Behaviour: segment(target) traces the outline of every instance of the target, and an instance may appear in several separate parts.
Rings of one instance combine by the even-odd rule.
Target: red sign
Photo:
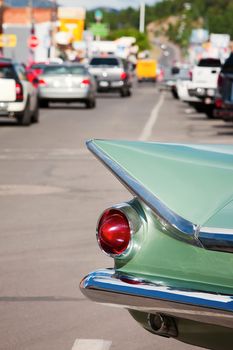
[[[40,43],[39,40],[35,35],[31,35],[28,40],[28,44],[29,48],[33,49],[37,47],[39,44]]]

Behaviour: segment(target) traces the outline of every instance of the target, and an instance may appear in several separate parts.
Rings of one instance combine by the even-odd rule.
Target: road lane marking
[[[87,149],[72,149],[60,148],[48,150],[44,149],[13,149],[5,148],[7,149],[2,149],[0,152],[0,160],[36,160],[38,159],[43,160],[52,159],[50,160],[71,159],[81,157],[85,157],[90,155]]]
[[[138,140],[141,141],[147,141],[150,137],[154,126],[158,118],[158,114],[163,104],[164,100],[164,95],[165,94],[161,93],[159,100],[152,110],[150,115]]]
[[[98,339],[76,339],[73,345],[72,350],[109,350],[111,346],[112,342],[110,341]]]
[[[0,196],[5,196],[26,195],[42,195],[57,194],[64,193],[68,191],[68,189],[60,187],[44,185],[25,185],[11,184],[8,184],[4,185],[0,185]]]

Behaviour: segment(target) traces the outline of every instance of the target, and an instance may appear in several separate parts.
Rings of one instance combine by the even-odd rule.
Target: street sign
[[[16,35],[12,34],[1,34],[0,37],[0,47],[15,47],[17,43],[17,39]]]
[[[28,47],[32,49],[35,49],[40,43],[40,42],[37,36],[33,35],[31,35],[28,39]]]
[[[91,23],[90,30],[94,36],[105,37],[107,36],[109,32],[109,28],[108,24],[104,23]]]
[[[103,16],[103,14],[100,10],[96,10],[95,13],[95,19],[97,22],[102,20]]]

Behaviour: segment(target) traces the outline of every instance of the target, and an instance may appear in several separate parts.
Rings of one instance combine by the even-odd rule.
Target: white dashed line
[[[2,149],[0,152],[0,160],[53,160],[68,159],[72,159],[80,157],[85,157],[90,155],[87,149],[68,149],[64,148],[58,149],[52,149],[48,151],[49,150],[43,149]]]
[[[111,346],[112,342],[111,341],[96,339],[76,339],[73,345],[72,350],[109,350]]]
[[[141,141],[147,141],[150,137],[154,126],[158,118],[158,114],[160,110],[164,101],[164,96],[163,92],[160,96],[158,103],[156,104],[151,112],[150,116],[146,123],[144,128],[138,140]]]

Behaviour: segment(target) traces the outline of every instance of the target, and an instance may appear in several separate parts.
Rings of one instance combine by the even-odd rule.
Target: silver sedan
[[[80,102],[85,104],[87,108],[94,108],[96,105],[96,85],[95,80],[84,65],[68,63],[62,64],[51,64],[46,66],[44,70],[42,75],[40,75],[38,84],[39,86],[39,101],[41,107],[48,107],[49,101],[58,102],[64,102],[68,103],[73,102]]]

